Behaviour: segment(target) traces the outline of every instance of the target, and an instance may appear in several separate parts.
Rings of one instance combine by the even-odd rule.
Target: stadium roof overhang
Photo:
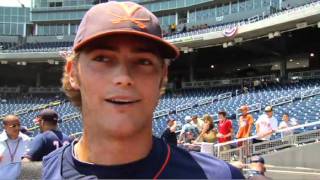
[[[215,30],[204,33],[193,34],[188,36],[176,38],[168,40],[170,42],[181,48],[182,52],[186,48],[191,48],[196,49],[222,45],[230,43],[233,45],[239,43],[261,38],[271,38],[282,35],[281,32],[292,31],[314,25],[320,22],[320,2],[316,2],[305,6],[279,12],[261,20],[237,26],[232,37],[226,37],[226,31],[232,31],[229,29]],[[0,53],[0,60],[13,61],[19,61],[23,60],[29,62],[45,62],[49,59],[63,61],[59,54],[58,50],[49,52],[19,52],[19,50],[8,53]]]
[[[320,22],[320,2],[303,7],[301,7],[277,13],[268,17],[264,19],[249,23],[237,26],[235,30],[230,29],[214,30],[210,32],[198,34],[194,34],[189,36],[172,39],[169,39],[168,41],[183,49],[187,47],[195,49],[222,45],[230,42],[234,44],[241,42],[248,41],[261,38],[272,38],[281,35],[281,32],[292,31],[299,29],[304,28],[315,25]],[[236,31],[231,37],[226,37],[226,31]]]

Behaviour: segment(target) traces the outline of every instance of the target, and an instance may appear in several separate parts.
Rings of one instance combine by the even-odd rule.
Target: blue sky
[[[24,4],[25,7],[30,7],[31,5],[31,0],[0,0],[0,6],[13,7],[18,7],[22,5],[20,4]]]

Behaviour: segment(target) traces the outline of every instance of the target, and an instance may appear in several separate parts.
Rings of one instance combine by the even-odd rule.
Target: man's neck
[[[74,152],[78,160],[91,163],[103,165],[114,165],[125,164],[136,161],[142,159],[147,156],[150,152],[152,147],[152,132],[143,134],[138,134],[130,137],[118,139],[116,138],[105,136],[97,136],[94,134],[84,131],[83,135],[79,142],[74,146]]]
[[[12,140],[16,140],[19,136],[19,134],[15,136],[10,136],[12,135],[7,134],[8,139]]]

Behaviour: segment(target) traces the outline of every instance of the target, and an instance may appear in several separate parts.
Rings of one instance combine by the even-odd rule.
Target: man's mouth
[[[113,104],[120,105],[126,105],[136,103],[142,101],[140,100],[133,100],[119,99],[108,99],[104,100],[106,101]]]

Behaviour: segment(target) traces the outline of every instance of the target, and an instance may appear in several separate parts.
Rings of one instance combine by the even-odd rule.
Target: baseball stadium
[[[138,5],[147,9],[155,15],[161,28],[164,41],[177,47],[180,53],[179,58],[169,61],[167,84],[161,90],[161,96],[153,113],[152,134],[160,139],[166,140],[165,132],[173,134],[175,145],[187,151],[197,151],[229,163],[240,169],[246,178],[252,178],[251,170],[254,164],[263,164],[263,177],[274,179],[320,179],[320,159],[317,154],[320,150],[320,0],[134,0]],[[83,31],[80,23],[88,10],[96,5],[112,3],[107,0],[0,0],[0,114],[1,132],[5,134],[8,115],[18,117],[20,130],[30,138],[31,145],[34,138],[43,132],[37,119],[47,109],[51,109],[58,115],[57,124],[59,131],[73,139],[82,139],[84,123],[82,109],[75,105],[65,93],[62,84],[62,79],[69,56],[73,54],[74,48],[77,44],[78,33]],[[129,22],[140,25],[143,20],[132,17],[136,10],[125,7],[126,17],[119,17],[111,23]],[[19,142],[13,155],[7,142],[0,138],[0,174],[5,165],[1,165],[1,158],[7,149],[13,162]],[[21,179],[37,179],[38,174],[30,171],[23,174]],[[115,102],[123,108],[126,102]],[[93,29],[97,26],[93,24],[88,29]],[[38,166],[40,162],[35,162],[34,167]],[[16,127],[10,124],[7,128]]]

